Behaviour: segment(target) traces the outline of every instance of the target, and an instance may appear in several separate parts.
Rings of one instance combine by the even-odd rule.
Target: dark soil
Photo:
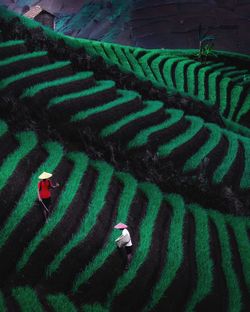
[[[49,64],[49,60],[47,56],[45,55],[46,56],[35,57],[34,59],[34,57],[24,60],[19,61],[9,64],[5,66],[1,66],[1,70],[0,77],[2,79],[6,78],[10,76],[15,75],[21,72],[26,71],[33,68],[42,66],[48,64]]]
[[[166,260],[167,250],[167,245],[169,233],[169,229],[171,218],[171,209],[168,204],[164,203],[161,207],[155,224],[157,225],[154,229],[152,239],[151,247],[147,258],[138,271],[136,276],[133,280],[125,289],[120,295],[116,297],[113,303],[112,307],[112,311],[141,311],[150,297],[152,288],[157,282],[160,277],[162,271]],[[135,300],[131,300],[132,297]]]
[[[197,312],[210,311],[228,311],[228,298],[227,285],[225,277],[222,266],[221,246],[220,243],[217,229],[214,223],[210,219],[209,221],[211,257],[213,264],[213,286],[212,290],[207,297],[202,300],[196,307]]]
[[[105,302],[107,294],[111,291],[115,284],[118,278],[121,274],[123,269],[122,260],[119,255],[118,251],[111,254],[106,261],[94,274],[79,290],[75,296],[75,300],[79,303],[94,302],[98,301]],[[141,222],[145,214],[147,205],[147,201],[144,195],[139,191],[135,197],[131,206],[127,223],[129,226],[129,230],[132,238],[133,244],[133,249],[135,250],[137,246],[139,233],[138,229]]]
[[[244,273],[242,267],[242,263],[239,251],[238,246],[233,228],[228,225],[228,227],[227,227],[230,239],[230,243],[231,247],[232,255],[233,268],[237,276],[237,280],[238,280],[241,293],[243,298],[242,299],[245,311],[247,311],[250,309],[249,292]]]
[[[23,91],[27,88],[30,87],[35,84],[56,79],[60,77],[61,78],[69,76],[73,74],[73,72],[70,65],[68,65],[61,68],[59,68],[47,71],[20,79],[10,84],[5,88],[5,92],[14,94],[16,96],[20,96]]]
[[[195,225],[193,216],[190,213],[185,216],[185,220],[183,232],[183,261],[181,266],[177,272],[175,278],[170,285],[153,311],[161,312],[165,311],[167,306],[170,312],[178,311],[182,311],[196,286],[196,275],[195,248]]]
[[[30,110],[34,109],[34,114],[39,109],[45,109],[48,104],[48,103],[52,98],[70,93],[82,91],[82,90],[87,89],[93,86],[94,86],[95,82],[93,77],[87,79],[75,81],[52,87],[46,88],[42,90],[36,94],[31,98],[24,98],[22,102],[23,105],[28,105],[28,106]]]
[[[58,283],[59,289],[63,288],[64,291],[70,291],[72,288],[74,279],[77,273],[81,272],[88,263],[90,263],[97,253],[102,249],[106,242],[112,228],[112,223],[113,225],[119,202],[119,198],[121,193],[121,186],[115,178],[112,179],[109,190],[106,197],[106,202],[103,208],[98,216],[96,221],[93,227],[86,237],[81,243],[71,250],[67,256],[63,261],[57,273],[56,279],[56,283]],[[54,285],[54,280],[52,276],[53,283]],[[94,189],[92,186],[92,192]]]
[[[0,200],[2,208],[0,211],[0,226],[2,226],[10,214],[15,205],[20,199],[33,171],[40,166],[46,157],[46,152],[38,147],[26,156],[28,157],[23,158],[3,189],[0,193]]]
[[[55,228],[49,236],[44,238],[44,240],[40,243],[38,247],[35,251],[30,257],[28,262],[20,274],[24,277],[24,281],[26,281],[33,285],[36,284],[41,277],[44,273],[46,265],[56,252],[57,248],[59,249],[68,238],[70,235],[72,229],[71,226],[71,221],[70,223],[66,215],[64,220],[58,225]],[[63,191],[63,184],[66,184],[72,169],[72,163],[65,159],[63,159],[57,169],[54,173],[54,175],[60,183],[60,190],[57,190],[57,194],[52,194],[54,195],[52,203],[52,207],[51,212],[54,210],[58,201],[58,193]],[[70,209],[74,207],[74,200]],[[65,225],[67,219],[67,227]],[[72,225],[74,225],[73,219],[72,221]]]
[[[45,222],[43,213],[42,213],[40,204],[37,200],[32,208],[28,212],[22,219],[17,226],[10,236],[6,243],[1,250],[0,255],[1,266],[0,269],[0,277],[1,285],[5,284],[5,286],[10,285],[16,285],[17,280],[16,271],[16,264],[22,254],[24,249],[28,244],[35,236],[41,228]],[[55,176],[63,178],[67,172],[68,168],[63,160],[59,165],[54,172]],[[52,208],[54,205],[56,199],[58,195],[54,191],[52,199]],[[18,280],[26,279],[28,277],[22,275],[22,273],[18,275]],[[37,273],[39,273],[38,269],[36,266],[32,269]],[[43,253],[42,258],[45,257]],[[31,279],[28,280],[31,282]]]

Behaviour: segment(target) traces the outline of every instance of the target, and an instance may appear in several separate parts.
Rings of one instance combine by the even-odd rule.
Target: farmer
[[[46,222],[49,214],[49,210],[51,203],[51,194],[50,189],[53,188],[59,187],[59,185],[57,182],[54,186],[52,183],[50,179],[52,176],[52,174],[51,173],[43,172],[39,177],[40,180],[38,184],[38,199],[41,205]]]
[[[122,231],[122,234],[115,240],[120,254],[123,260],[124,264],[124,269],[127,270],[132,258],[132,243],[129,231],[127,230],[128,226],[122,223],[119,223],[113,227],[116,229],[118,229]]]

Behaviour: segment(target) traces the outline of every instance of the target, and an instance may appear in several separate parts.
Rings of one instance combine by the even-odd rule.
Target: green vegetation
[[[238,142],[237,137],[234,133],[230,133],[226,131],[223,131],[226,135],[229,145],[227,152],[223,160],[214,173],[213,178],[213,183],[218,184],[216,183],[221,183],[221,182],[226,174],[227,174],[229,170],[237,156],[237,152],[239,147],[239,143]]]
[[[13,209],[6,222],[0,230],[0,248],[2,248],[12,233],[24,217],[34,205],[37,198],[37,179],[41,172],[45,171],[49,172],[53,172],[60,162],[63,155],[63,151],[62,146],[57,143],[53,142],[49,142],[44,145],[49,155],[47,159],[37,170],[32,176],[23,194],[19,201]]]
[[[13,63],[27,60],[35,58],[39,58],[40,57],[45,56],[49,53],[46,51],[42,51],[40,52],[35,52],[23,54],[15,56],[10,57],[0,61],[0,68],[4,66],[7,66]]]
[[[175,76],[177,77],[176,82],[177,89],[181,91],[181,92],[185,92],[185,74],[184,76],[185,67],[186,67],[194,63],[194,60],[186,59],[183,60],[177,63],[175,71]]]
[[[103,208],[106,202],[106,197],[111,181],[113,174],[113,168],[107,164],[101,161],[97,161],[90,164],[99,172],[98,179],[96,183],[95,187],[93,191],[91,201],[88,207],[88,210],[77,231],[72,237],[70,241],[62,248],[58,254],[56,254],[54,259],[50,265],[47,271],[49,276],[53,272],[57,270],[63,260],[71,250],[84,240],[94,225],[99,214]]]
[[[240,220],[236,220],[239,222],[235,222],[232,218],[232,220],[230,220],[230,224],[232,227],[237,241],[237,245],[241,259],[243,272],[244,272],[244,278],[249,292],[250,290],[250,269],[249,271],[250,263],[250,243],[247,231],[248,228],[249,230],[249,225],[247,224],[247,220],[244,219]]]
[[[14,75],[0,81],[0,90],[2,90],[9,86],[10,84],[18,81],[25,78],[34,76],[34,75],[49,71],[51,71],[65,67],[69,65],[71,63],[68,61],[66,62],[57,62],[53,64],[46,65],[41,67],[30,69],[32,70],[25,71],[16,75]]]
[[[173,284],[180,271],[188,269],[184,259],[188,257],[195,262],[196,270],[194,288],[185,303],[185,311],[195,311],[198,305],[214,291],[216,266],[221,265],[225,277],[228,311],[237,312],[246,309],[241,283],[245,283],[250,292],[250,244],[249,240],[250,218],[227,215],[199,205],[177,194],[163,194],[157,186],[151,183],[138,182],[128,173],[116,172],[113,167],[102,161],[92,161],[83,153],[73,152],[66,155],[73,167],[65,185],[57,200],[53,213],[45,225],[41,225],[31,242],[22,242],[24,250],[16,267],[17,272],[11,272],[11,278],[19,278],[35,252],[39,250],[44,240],[53,238],[53,232],[60,224],[71,206],[74,199],[80,193],[82,182],[89,167],[99,174],[90,192],[90,202],[79,223],[79,227],[65,233],[66,240],[63,247],[51,246],[56,252],[53,259],[46,268],[46,275],[42,276],[42,282],[53,281],[54,274],[62,267],[73,264],[74,251],[87,239],[91,239],[91,233],[104,209],[116,209],[113,216],[115,222],[130,222],[132,205],[136,204],[137,197],[148,203],[136,230],[140,240],[135,243],[137,247],[128,271],[120,273],[107,266],[116,248],[114,241],[117,234],[112,229],[113,218],[109,225],[110,232],[102,246],[88,263],[83,263],[81,269],[76,274],[71,290],[72,300],[79,295],[80,288],[94,276],[98,278],[99,270],[106,264],[110,273],[114,273],[115,284],[108,295],[103,306],[92,298],[81,307],[84,312],[111,311],[113,302],[134,282],[146,265],[151,250],[153,237],[159,212],[171,211],[168,229],[160,229],[169,233],[163,251],[165,258],[158,272],[158,279],[150,286],[152,291],[143,309],[146,312],[156,308]],[[244,136],[250,136],[250,130],[232,121],[241,122],[249,111],[248,79],[243,77],[249,72],[221,63],[208,62],[206,64],[190,59],[191,51],[173,50],[148,50],[66,37],[44,28],[50,37],[58,39],[62,38],[71,45],[84,48],[93,55],[101,55],[110,65],[117,64],[122,71],[135,73],[141,80],[150,79],[155,85],[184,93],[187,86],[189,96],[196,97],[206,105],[218,105],[228,129],[233,129],[234,133],[209,123],[205,123],[201,118],[185,115],[182,110],[164,109],[164,104],[157,101],[145,101],[136,112],[130,113],[104,127],[98,135],[106,139],[129,126],[137,125],[141,118],[147,117],[151,121],[151,114],[158,113],[166,116],[165,120],[136,132],[124,150],[149,145],[154,134],[175,125],[176,133],[173,139],[166,138],[166,142],[158,147],[157,152],[160,158],[167,157],[177,149],[181,149],[184,144],[195,144],[197,134],[204,130],[209,132],[209,138],[200,145],[189,159],[183,154],[185,164],[182,171],[187,172],[197,169],[207,157],[212,161],[211,152],[218,148],[222,136],[229,142],[221,147],[224,153],[212,175],[214,184],[222,183],[230,172],[242,145],[244,156],[244,167],[239,187],[246,190],[250,188],[250,139]],[[34,206],[37,196],[37,177],[43,171],[53,172],[57,168],[64,156],[63,147],[55,142],[47,142],[44,146],[44,163],[38,168],[32,168],[33,173],[30,179],[24,187],[20,200],[13,204],[12,210],[0,231],[0,248],[7,246],[8,240]],[[49,104],[50,108],[69,101],[68,106],[74,105],[72,100],[92,96],[97,102],[86,109],[83,104],[80,112],[71,117],[71,122],[83,122],[97,114],[105,116],[105,112],[119,108],[131,101],[142,98],[138,93],[131,91],[117,90],[117,99],[106,102],[101,92],[115,92],[115,81],[99,81],[95,86],[88,89],[53,98]],[[0,168],[0,193],[7,184],[9,179],[18,169],[19,164],[38,144],[36,136],[33,132],[19,132],[15,137],[19,144],[15,151],[4,158]],[[44,311],[34,288],[18,287],[12,290],[12,295],[22,311]],[[91,78],[94,73],[82,72],[71,76],[35,84],[23,91],[22,98],[34,96],[45,89]],[[68,66],[71,62],[60,62],[27,71],[4,79],[0,83],[2,89],[24,78],[55,69]],[[55,311],[78,311],[73,302],[63,293],[46,294],[46,300]],[[122,185],[116,207],[107,204],[108,194],[112,191],[111,186],[117,178]],[[32,57],[47,55],[46,52],[35,52],[12,57],[0,62],[0,67],[18,61],[25,61]],[[216,263],[211,251],[215,234],[218,241],[221,263]],[[189,222],[185,219],[187,215],[194,219],[194,238],[190,238]],[[5,303],[5,296],[0,291],[0,311],[6,311],[9,297]],[[7,133],[8,125],[0,119],[0,137]],[[11,41],[4,44],[0,43],[0,49],[17,44],[24,44],[23,41]],[[177,126],[180,121],[188,124],[189,128],[181,133]],[[20,18],[29,27],[37,27],[38,23]],[[239,274],[235,257],[240,257],[242,268]],[[194,250],[189,249],[186,256],[186,244],[191,244],[194,239]],[[231,228],[236,244],[232,244],[229,228]],[[7,13],[6,18],[12,18],[15,14]],[[226,54],[218,51],[218,55],[230,55]]]
[[[73,290],[77,291],[81,285],[85,283],[105,262],[111,254],[115,251],[116,247],[114,241],[117,235],[114,230],[109,236],[106,244],[89,264],[87,264],[83,271],[78,274],[75,280]],[[120,197],[119,204],[117,211],[117,217],[115,223],[122,221],[126,223],[128,218],[129,211],[137,190],[137,182],[131,175],[123,173],[117,173],[116,176],[123,184],[123,189],[122,193]],[[54,266],[52,263],[50,267]]]
[[[44,311],[43,307],[38,298],[36,293],[32,288],[28,287],[17,287],[12,290],[12,294],[18,303],[20,308],[21,312],[42,312]]]
[[[108,110],[110,110],[119,106],[120,105],[125,105],[129,102],[136,99],[136,98],[140,99],[140,95],[136,92],[132,91],[121,90],[117,90],[117,95],[118,93],[119,97],[113,101],[110,102],[103,105],[99,105],[93,108],[90,108],[86,110],[78,112],[78,113],[72,116],[70,121],[72,122],[81,121],[95,114],[104,112]]]
[[[70,82],[79,81],[89,78],[93,76],[93,73],[91,72],[81,72],[74,75],[68,77],[56,79],[57,80],[48,81],[41,83],[26,89],[23,93],[20,98],[31,97],[35,96],[36,94],[45,89],[52,87],[54,87],[66,84]]]
[[[2,293],[0,290],[0,311],[5,312],[7,312],[7,310],[4,298]]]
[[[163,296],[165,292],[168,288],[175,277],[177,272],[180,267],[183,260],[183,231],[185,210],[183,198],[176,194],[171,194],[166,197],[167,202],[170,204],[172,211],[171,222],[169,232],[168,246],[163,246],[164,250],[166,247],[166,261],[163,268],[160,278],[152,290],[152,294],[149,303],[145,307],[143,311],[145,312],[149,311],[154,308]]]
[[[242,117],[243,116],[248,113],[249,113],[250,109],[249,105],[250,101],[250,95],[248,94],[237,116],[236,121],[236,122],[240,122],[240,121]]]
[[[240,183],[240,187],[244,189],[246,189],[250,187],[250,178],[249,180],[250,172],[250,160],[249,162],[250,156],[250,143],[248,138],[241,137],[240,140],[244,147],[244,152],[245,164],[243,174]]]
[[[183,168],[183,171],[186,172],[193,170],[195,170],[201,163],[206,156],[208,156],[211,151],[218,146],[219,143],[222,136],[222,133],[221,128],[214,124],[207,123],[206,126],[209,129],[210,133],[209,139],[202,145],[198,151],[187,160]]]
[[[135,277],[138,271],[145,261],[149,253],[152,239],[153,231],[155,227],[155,222],[160,208],[162,203],[162,194],[157,187],[149,183],[141,183],[139,187],[144,193],[147,197],[148,203],[145,216],[141,222],[139,232],[140,240],[130,265],[128,271],[124,272],[118,279],[114,288],[108,296],[107,305],[110,306],[115,297],[119,295],[132,281]]]
[[[129,114],[120,120],[104,128],[101,132],[101,137],[107,137],[113,134],[126,125],[132,121],[133,121],[142,117],[144,117],[158,111],[162,108],[163,108],[163,103],[158,101],[147,101],[143,102],[145,104],[145,108],[138,112]]]
[[[17,45],[21,45],[25,43],[24,40],[9,40],[11,41],[0,42],[0,49],[3,48],[9,47]]]
[[[76,312],[78,311],[74,305],[69,299],[66,295],[62,294],[58,294],[54,295],[49,295],[47,296],[47,300],[52,307],[55,312]]]
[[[220,70],[225,65],[222,63],[215,63],[217,64],[213,64],[206,66],[202,67],[198,72],[198,78],[197,76],[198,84],[198,98],[202,100],[205,100],[205,95],[207,84],[205,84],[206,78],[207,77],[209,77],[210,72]]]
[[[173,151],[179,147],[186,142],[187,142],[193,138],[202,128],[204,124],[203,120],[201,118],[192,116],[187,116],[186,119],[190,122],[190,126],[189,127],[184,133],[179,135],[165,144],[160,146],[158,149],[157,154],[161,157],[165,157],[167,156]]]
[[[210,215],[217,229],[221,247],[222,263],[222,267],[225,275],[227,286],[229,303],[228,310],[230,312],[241,311],[242,307],[242,297],[237,278],[236,273],[233,267],[232,256],[232,252],[230,246],[228,231],[226,225],[225,221],[222,214],[218,213],[215,211],[210,211]],[[237,221],[237,217],[235,220]]]
[[[6,134],[8,130],[8,126],[7,126],[6,122],[1,119],[0,120],[0,138],[5,134]]]
[[[21,132],[16,135],[16,137],[19,143],[19,148],[7,157],[4,161],[0,167],[1,176],[0,177],[0,192],[6,184],[8,180],[16,169],[16,168],[22,159],[25,158],[30,151],[34,149],[37,144],[37,139],[35,133],[31,132]]]
[[[96,86],[89,88],[89,89],[74,93],[72,93],[61,96],[54,98],[49,102],[48,107],[49,108],[56,106],[59,104],[63,103],[64,101],[73,100],[79,98],[88,96],[93,94],[93,95],[107,90],[112,88],[115,86],[115,82],[113,81],[97,81],[96,84]]]
[[[151,127],[141,130],[128,144],[128,149],[130,149],[135,148],[139,146],[146,145],[148,142],[151,135],[156,132],[161,130],[166,129],[180,121],[184,114],[184,112],[180,110],[172,109],[167,109],[165,112],[171,116],[167,119],[167,120],[160,124],[155,125]]]
[[[67,209],[70,209],[70,205],[78,190],[80,185],[80,183],[87,168],[88,163],[88,159],[84,154],[78,153],[72,153],[67,156],[74,163],[74,167],[69,178],[65,187],[62,191],[61,195],[55,208],[47,223],[43,226],[24,251],[20,260],[17,265],[17,269],[18,271],[22,270],[29,260],[31,256],[46,237],[50,235],[66,214]]]
[[[196,228],[195,233],[195,251],[197,267],[197,281],[196,288],[193,293],[186,307],[186,311],[194,311],[197,304],[203,300],[209,293],[212,289],[213,283],[213,278],[212,274],[213,266],[213,262],[210,256],[210,243],[208,223],[208,216],[206,210],[196,205],[192,205],[190,210],[192,211],[195,219],[195,226]]]

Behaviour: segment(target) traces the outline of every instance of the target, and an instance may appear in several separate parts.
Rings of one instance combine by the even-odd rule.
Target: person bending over
[[[120,254],[123,260],[124,264],[124,269],[127,270],[132,258],[132,243],[129,231],[127,230],[128,226],[127,225],[122,223],[119,223],[113,228],[121,230],[122,232],[121,236],[120,236],[115,240]]]

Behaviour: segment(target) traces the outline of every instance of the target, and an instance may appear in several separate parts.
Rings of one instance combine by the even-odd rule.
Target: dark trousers
[[[120,256],[122,259],[124,266],[128,266],[131,260],[132,256],[132,246],[126,246],[128,247],[124,247],[118,248],[117,246]]]
[[[47,199],[42,199],[42,202],[40,202],[40,205],[42,209],[45,219],[47,220],[47,219],[49,215],[49,211],[51,203],[51,198],[45,198]],[[48,210],[48,211],[44,208],[46,207]],[[45,207],[44,206],[45,204]]]

